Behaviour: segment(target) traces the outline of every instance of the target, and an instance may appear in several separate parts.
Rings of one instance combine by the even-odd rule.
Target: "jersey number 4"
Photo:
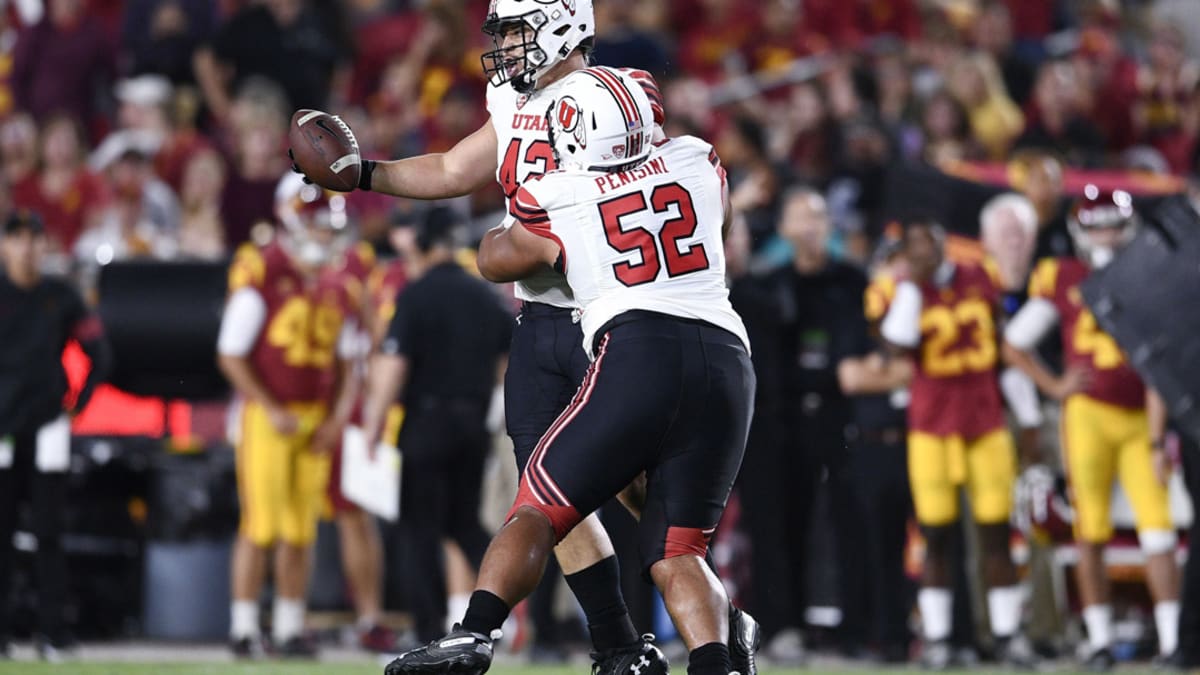
[[[617,280],[630,287],[651,282],[657,278],[665,262],[668,277],[672,278],[707,269],[711,263],[702,244],[696,242],[681,252],[679,241],[694,236],[698,223],[692,197],[678,182],[657,186],[651,193],[649,206],[642,192],[631,193],[601,203],[599,207],[607,241],[614,250],[623,253],[640,252],[640,263],[620,262],[612,265]],[[657,237],[644,227],[622,228],[621,219],[652,209],[655,214],[668,214],[674,205],[678,210],[678,216],[665,221]]]
[[[548,142],[543,140],[535,140],[526,147],[523,158],[521,156],[522,138],[513,138],[506,150],[499,174],[499,181],[506,196],[511,199],[515,195],[521,184],[531,176],[544,174],[555,169],[556,165],[552,148]],[[519,164],[523,164],[526,169],[525,175],[519,175]]]

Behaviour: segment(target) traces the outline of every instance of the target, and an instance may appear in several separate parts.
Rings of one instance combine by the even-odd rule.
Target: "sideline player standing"
[[[916,515],[926,539],[927,553],[918,601],[925,637],[922,658],[927,667],[944,670],[951,665],[952,589],[950,546],[959,517],[959,487],[965,486],[980,533],[989,622],[997,643],[998,657],[1013,666],[1028,667],[1032,659],[1024,640],[1017,640],[1023,598],[1009,550],[1009,521],[1017,462],[1015,446],[1005,424],[1004,406],[997,379],[997,304],[1000,293],[989,272],[980,265],[957,265],[944,259],[942,229],[929,221],[916,220],[906,226],[902,242],[912,280],[898,283],[890,308],[881,325],[881,335],[892,345],[913,352],[914,367],[908,416],[908,466]]]
[[[553,169],[555,160],[546,136],[545,111],[559,92],[564,77],[585,68],[595,36],[593,0],[494,0],[483,29],[495,40],[497,48],[483,55],[484,72],[490,77],[486,101],[491,120],[446,152],[390,161],[363,160],[359,188],[407,198],[437,200],[468,195],[497,179],[510,202],[524,181]],[[517,297],[523,301],[520,319],[514,329],[509,366],[505,380],[505,414],[519,469],[525,468],[539,440],[571,400],[587,369],[587,358],[579,345],[578,306],[562,275],[548,269],[515,284]],[[650,644],[640,642],[620,591],[619,567],[609,537],[595,514],[590,514],[555,551],[567,581],[585,612],[601,673],[617,672],[627,660],[650,656],[654,666],[641,675],[657,675],[667,670],[666,658]],[[744,675],[756,673],[752,655],[758,644],[758,627],[751,617],[730,606],[730,615],[736,626],[731,643],[736,668]],[[647,92],[654,112],[655,134],[663,121],[661,98],[651,77],[643,71],[629,72]]]
[[[1090,649],[1084,664],[1090,670],[1108,670],[1114,667],[1111,592],[1103,558],[1104,549],[1113,532],[1110,505],[1113,483],[1118,476],[1134,510],[1140,545],[1147,559],[1147,582],[1155,604],[1154,613],[1162,658],[1171,656],[1177,647],[1179,608],[1179,573],[1175,558],[1177,539],[1168,504],[1166,458],[1161,447],[1153,447],[1146,409],[1146,388],[1114,340],[1100,328],[1084,303],[1079,286],[1095,268],[1103,267],[1112,258],[1114,250],[1132,237],[1138,225],[1129,193],[1107,192],[1088,184],[1068,223],[1077,249],[1086,258],[1064,257],[1042,259],[1030,279],[1029,298],[1005,330],[1004,358],[1028,374],[1046,395],[1062,402],[1062,450],[1076,516],[1074,530],[1079,557],[1076,573]],[[1056,377],[1036,356],[1035,347],[1059,322],[1067,370]]]
[[[217,346],[219,368],[244,400],[236,450],[241,522],[232,560],[233,598],[231,610],[231,645],[236,656],[251,657],[261,651],[257,605],[270,548],[275,545],[275,601],[272,624],[274,649],[284,656],[315,656],[315,646],[303,636],[304,608],[313,543],[328,481],[330,449],[338,442],[355,398],[353,367],[355,332],[341,285],[333,283],[334,275],[322,274],[339,221],[345,219],[343,196],[328,197],[317,186],[305,185],[294,197],[291,214],[295,217],[278,240],[261,249],[249,243],[242,246],[234,257],[229,274],[229,293]]]
[[[493,639],[514,605],[535,589],[553,547],[587,516],[645,472],[647,485],[639,532],[645,575],[655,583],[688,650],[690,675],[730,675],[728,596],[704,558],[740,466],[750,422],[755,382],[744,325],[728,301],[722,233],[730,219],[724,172],[711,146],[690,136],[654,144],[650,100],[633,79],[603,68],[590,68],[565,77],[547,114],[551,147],[561,168],[523,185],[512,198],[513,225],[489,232],[480,248],[479,268],[493,282],[513,281],[553,268],[564,272],[581,306],[583,343],[592,362],[576,396],[539,443],[523,473],[518,494],[507,521],[489,547],[463,623],[444,638],[403,655],[387,667],[387,675],[423,675],[436,672],[484,673],[490,665]]]

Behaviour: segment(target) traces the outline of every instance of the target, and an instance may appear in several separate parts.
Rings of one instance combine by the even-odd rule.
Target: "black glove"
[[[292,149],[288,148],[288,155],[291,162],[291,169],[292,171],[301,175],[304,183],[309,184],[313,184],[313,181],[309,179],[296,162]]]

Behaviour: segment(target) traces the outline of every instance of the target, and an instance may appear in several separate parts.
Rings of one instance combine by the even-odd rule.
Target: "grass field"
[[[0,662],[0,675],[245,675],[381,675],[382,667],[371,664],[295,664],[273,663],[244,664],[206,663],[202,664],[108,663],[92,663],[72,662],[58,665],[26,662]],[[880,672],[889,675],[907,675],[927,672],[918,670],[883,669],[875,671],[865,666],[852,666],[845,668],[829,669],[820,667],[801,669],[762,669],[759,675],[822,675],[838,673],[863,673]],[[587,675],[587,667],[514,666],[495,666],[488,675]],[[978,669],[969,671],[950,671],[949,675],[980,675],[990,672],[1005,672]],[[1118,668],[1121,673],[1151,672],[1148,667],[1140,668]],[[1071,670],[1052,668],[1051,672],[1065,673]],[[679,668],[674,671],[683,675],[687,670]]]
[[[372,664],[324,663],[259,663],[245,664],[223,663],[93,663],[75,662],[60,664],[17,662],[0,662],[0,675],[255,675],[381,675],[384,668]],[[852,665],[852,667],[830,669],[821,667],[798,669],[767,668],[760,671],[760,675],[822,675],[838,673],[885,673],[892,675],[924,674],[924,670],[873,669],[866,665]],[[547,667],[543,665],[499,665],[489,671],[487,675],[588,675],[587,667]],[[1006,670],[973,670],[949,671],[949,675],[988,675]],[[1124,673],[1150,673],[1150,668],[1124,668],[1117,669]],[[1052,673],[1071,673],[1068,669],[1051,668]],[[684,675],[687,670],[677,667],[676,673]]]

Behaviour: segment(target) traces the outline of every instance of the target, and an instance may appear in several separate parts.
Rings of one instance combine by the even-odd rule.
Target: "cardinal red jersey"
[[[396,259],[375,267],[368,281],[368,294],[372,308],[373,315],[372,319],[374,323],[385,330],[395,313],[397,297],[407,284],[407,273],[405,264],[402,260]]]
[[[260,293],[267,307],[266,320],[250,355],[251,364],[269,392],[282,402],[329,401],[334,378],[329,375],[335,365],[337,344],[351,304],[344,286],[335,275],[324,274],[308,277],[301,273],[277,242],[261,248],[248,243],[239,248],[230,267],[229,293],[249,286]]]
[[[957,265],[948,283],[940,284],[929,282],[921,284],[922,306],[920,318],[920,338],[915,371],[910,389],[909,430],[944,436],[960,436],[965,440],[975,439],[1004,426],[1004,409],[997,381],[998,348],[996,322],[999,291],[991,275],[981,265]]]
[[[1084,303],[1079,285],[1091,272],[1084,262],[1074,257],[1060,257],[1040,261],[1030,279],[1029,298],[1040,298],[1050,301],[1058,311],[1065,365],[1089,369],[1092,374],[1089,386],[1083,393],[1096,400],[1131,409],[1142,408],[1145,402],[1145,387],[1140,377],[1128,364],[1123,353],[1112,337],[1098,327],[1095,318]]]
[[[373,247],[368,242],[358,242],[338,255],[322,274],[332,274],[335,282],[344,286],[348,315],[356,317],[363,317],[368,308],[365,303],[369,302],[367,287],[369,278],[376,265],[376,258]]]

